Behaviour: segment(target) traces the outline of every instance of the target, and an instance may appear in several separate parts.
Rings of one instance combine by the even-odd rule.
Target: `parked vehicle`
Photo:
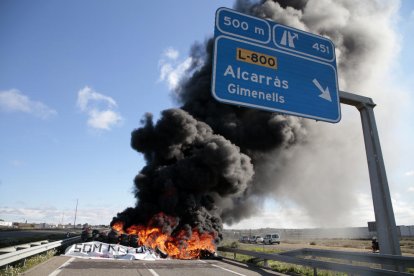
[[[271,234],[266,234],[263,241],[264,244],[273,244],[275,243],[280,244],[280,237],[278,233],[273,233]]]
[[[256,240],[258,236],[254,235],[252,236],[250,236],[249,239],[249,243],[256,243]]]
[[[243,243],[248,243],[249,241],[249,237],[247,236],[243,236],[238,240]]]
[[[260,236],[256,236],[256,243],[263,243],[264,239],[264,238]]]

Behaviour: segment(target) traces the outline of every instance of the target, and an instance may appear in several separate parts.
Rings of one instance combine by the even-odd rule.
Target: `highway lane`
[[[135,276],[139,275],[144,276],[187,276],[191,275],[204,276],[215,276],[219,275],[232,276],[285,275],[268,270],[258,268],[254,266],[244,264],[225,259],[219,260],[167,260],[145,261],[105,260],[73,258],[64,256],[58,256],[40,265],[35,267],[23,274],[29,276],[42,276],[46,275],[53,276],[73,276],[71,275],[93,276],[120,275]]]

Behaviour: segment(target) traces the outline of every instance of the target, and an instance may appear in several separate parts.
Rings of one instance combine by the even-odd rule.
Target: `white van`
[[[266,234],[263,241],[264,244],[273,244],[275,243],[280,244],[280,237],[278,233],[273,233],[271,234]]]

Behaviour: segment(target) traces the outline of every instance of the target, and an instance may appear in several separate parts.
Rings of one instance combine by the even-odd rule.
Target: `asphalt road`
[[[190,275],[205,276],[215,276],[220,275],[229,276],[233,276],[237,275],[242,276],[271,275],[286,275],[263,269],[225,259],[219,260],[167,260],[145,261],[108,260],[86,259],[59,256],[53,258],[46,262],[35,267],[23,274],[29,276],[42,276],[46,275],[53,276],[73,276],[71,275],[94,276],[119,275],[134,276],[138,275],[145,276],[186,276]]]

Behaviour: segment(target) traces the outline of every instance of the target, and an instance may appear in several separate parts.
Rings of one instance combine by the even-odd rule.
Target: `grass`
[[[38,255],[36,255],[19,262],[16,264],[12,266],[9,265],[4,268],[0,270],[0,276],[12,276],[19,275],[22,273],[39,264],[42,263],[51,258],[55,255],[57,251],[53,249]]]
[[[414,254],[414,238],[404,238],[400,241],[401,251],[404,253]]]
[[[344,239],[332,240],[326,240],[322,240],[312,241],[307,244],[312,245],[317,245],[328,246],[342,248],[352,248],[370,250],[371,240],[348,240]],[[293,275],[314,275],[314,271],[313,268],[269,260],[268,263],[269,268],[277,272]],[[222,246],[242,249],[252,251],[270,253],[279,253],[283,251],[274,247],[273,247],[240,243],[233,241],[229,241],[222,243]],[[234,260],[263,267],[265,262],[259,261],[253,257],[236,253],[236,259]],[[402,253],[409,253],[414,252],[414,239],[403,239],[400,241]],[[318,269],[317,271],[317,275],[321,276],[348,275],[345,273],[337,272]],[[220,252],[220,255],[225,258],[234,259],[234,253]],[[414,268],[410,268],[406,272],[414,274]],[[342,263],[342,262],[338,260],[334,260],[320,259],[326,261],[330,261]],[[360,264],[355,262],[352,264],[366,266],[368,263],[362,263]],[[373,267],[380,268],[380,266],[372,263]],[[287,241],[286,243],[299,243],[294,241]],[[346,260],[343,263],[348,263]]]
[[[311,268],[303,266],[295,265],[288,264],[275,261],[269,261],[269,267],[273,270],[277,272],[293,275],[298,275],[313,276],[315,271]],[[327,271],[318,269],[317,271],[317,275],[322,276],[336,276],[349,275],[346,273]]]
[[[264,245],[256,244],[246,244],[233,241],[234,242],[225,242],[220,245],[221,246],[226,247],[235,248],[252,251],[256,252],[273,253],[278,253],[282,252],[282,250],[275,248],[269,247]]]
[[[363,240],[363,239],[359,240],[349,239],[319,239],[315,240],[306,241],[294,240],[286,240],[282,242],[285,244],[301,244],[306,243],[304,244],[315,246],[315,245],[322,246],[333,247],[346,248],[350,248],[368,250],[368,252],[371,248],[371,240],[367,239]]]
[[[268,263],[269,268],[274,271],[291,275],[298,275],[313,276],[314,272],[313,268],[297,265],[295,265],[274,261],[269,260]],[[237,254],[235,260],[237,261],[255,265],[261,267],[265,266],[263,261],[258,261],[254,258],[250,256],[239,254]],[[345,273],[335,272],[331,271],[327,271],[318,269],[317,271],[317,275],[322,276],[337,276],[348,275]],[[234,255],[233,253],[221,252],[221,256],[226,258],[233,259]],[[266,253],[277,253],[273,250],[265,250]],[[257,251],[264,252],[260,249],[254,250]],[[249,249],[252,250],[252,248]]]

